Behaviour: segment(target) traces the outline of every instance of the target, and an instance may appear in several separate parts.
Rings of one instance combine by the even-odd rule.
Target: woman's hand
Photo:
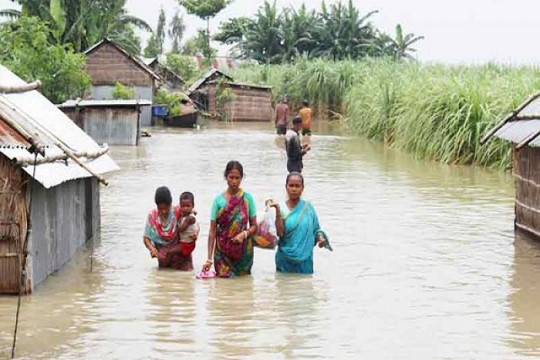
[[[149,249],[151,257],[154,258],[158,257],[159,255],[159,251],[153,246],[152,245]]]
[[[276,209],[276,211],[279,211],[280,207],[280,206],[275,200],[271,199],[267,201],[267,206],[272,207]]]
[[[236,235],[236,236],[232,238],[232,241],[238,243],[242,243],[245,239],[245,232],[242,232]]]
[[[207,260],[205,264],[203,265],[202,270],[205,272],[211,271],[210,270],[213,263],[211,260]]]
[[[196,241],[198,238],[198,233],[194,233],[189,236],[191,239],[191,240]]]
[[[316,245],[320,248],[323,248],[325,244],[326,241],[323,236],[319,235],[317,237],[317,241]]]

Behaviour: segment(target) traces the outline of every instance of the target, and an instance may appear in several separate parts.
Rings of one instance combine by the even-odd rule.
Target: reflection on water
[[[205,242],[212,199],[224,189],[223,172],[227,160],[236,159],[244,164],[246,175],[243,185],[261,206],[268,194],[283,200],[286,170],[284,149],[269,126],[241,124],[196,131],[154,129],[152,138],[144,138],[140,147],[114,147],[111,153],[123,170],[110,176],[110,186],[102,190],[102,240],[95,248],[94,272],[88,273],[88,251],[84,251],[64,269],[46,281],[37,291],[23,302],[18,352],[22,358],[44,358],[139,359],[192,357],[232,359],[357,358],[448,358],[517,358],[538,353],[537,273],[540,269],[534,247],[521,252],[519,244],[513,245],[513,188],[510,176],[472,167],[454,167],[425,162],[365,140],[340,137],[337,129],[328,129],[327,136],[315,135],[312,140],[313,151],[305,157],[306,198],[312,201],[334,245],[335,252],[315,251],[315,275],[306,277],[275,275],[274,252],[257,249],[252,277],[229,280],[195,280],[193,274],[159,270],[143,246],[141,236],[147,211],[152,207],[155,187],[169,185],[175,198],[186,189],[193,192],[203,232],[193,258],[198,269],[206,258]],[[0,297],[0,357],[8,354],[16,301],[15,297]]]
[[[512,290],[508,298],[510,309],[509,313],[512,323],[512,335],[509,341],[513,347],[515,347],[519,353],[530,355],[540,356],[540,243],[532,241],[524,235],[518,233],[516,235],[513,271],[511,278],[511,284]]]

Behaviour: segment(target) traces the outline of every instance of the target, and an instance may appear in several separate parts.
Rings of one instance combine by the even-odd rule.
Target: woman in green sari
[[[313,250],[315,246],[327,248],[331,250],[326,234],[320,229],[319,221],[313,205],[301,198],[304,188],[304,179],[301,174],[292,172],[287,176],[286,185],[288,200],[281,205],[272,201],[269,205],[276,208],[276,225],[278,236],[280,237],[275,259],[276,263],[277,272],[309,274],[313,274]]]
[[[219,277],[231,277],[235,275],[250,275],[253,262],[253,248],[252,237],[257,231],[256,209],[252,194],[243,191],[240,187],[244,174],[242,165],[236,161],[231,161],[227,165],[224,175],[228,185],[227,190],[216,197],[213,203],[211,215],[211,223],[208,241],[208,259],[203,267],[203,272],[208,272],[214,262],[216,272]]]

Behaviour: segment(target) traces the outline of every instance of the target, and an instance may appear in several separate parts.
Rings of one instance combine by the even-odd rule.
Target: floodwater
[[[238,159],[245,165],[244,189],[253,193],[259,205],[268,195],[284,199],[285,155],[269,127],[237,125],[198,131],[175,131],[157,130],[137,148],[114,148],[111,153],[123,170],[109,176],[110,186],[102,189],[102,233],[93,253],[93,269],[90,273],[90,247],[80,252],[72,262],[37,288],[33,295],[23,299],[17,351],[20,358],[37,359],[137,359],[188,358],[243,359],[356,358],[371,359],[521,359],[540,354],[540,249],[536,244],[513,237],[513,189],[511,176],[471,167],[452,167],[423,161],[365,140],[319,134],[312,137],[313,152],[306,157],[306,198],[312,201],[334,245],[334,253],[317,249],[314,276],[275,275],[272,251],[256,249],[253,276],[228,280],[195,280],[194,274],[159,270],[144,247],[141,236],[147,211],[152,208],[154,188],[168,184],[176,197],[183,191],[194,191],[203,232],[194,256],[197,269],[206,258],[206,239],[211,199],[226,187],[222,175],[227,160]],[[0,358],[9,356],[16,303],[16,297],[0,297]]]

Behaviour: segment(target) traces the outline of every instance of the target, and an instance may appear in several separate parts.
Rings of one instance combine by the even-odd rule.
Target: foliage
[[[414,51],[410,46],[424,38],[411,34],[403,35],[400,24],[396,29],[395,39],[377,30],[369,21],[378,11],[372,11],[362,14],[354,5],[352,0],[345,3],[341,1],[328,6],[322,1],[320,11],[308,10],[304,4],[298,10],[290,6],[279,11],[275,1],[265,1],[253,18],[242,17],[231,19],[222,25],[219,32],[213,39],[222,43],[235,45],[234,50],[243,57],[257,60],[261,63],[274,64],[293,61],[300,56],[314,58],[325,57],[333,60],[356,59],[371,57],[393,56],[397,59],[411,58],[410,53]]]
[[[0,62],[26,81],[40,80],[43,84],[42,92],[51,102],[60,103],[70,98],[81,97],[90,84],[89,77],[85,70],[85,57],[81,54],[75,54],[69,45],[50,44],[51,30],[41,21],[35,17],[21,17],[15,22],[11,22],[0,25]]]
[[[328,109],[344,114],[352,133],[364,135],[372,139],[383,141],[391,146],[407,150],[421,157],[453,164],[478,164],[503,169],[507,167],[510,161],[509,144],[494,139],[481,147],[479,143],[480,138],[505,115],[510,112],[540,87],[540,69],[532,67],[515,68],[490,64],[479,66],[460,66],[424,65],[414,62],[397,62],[390,58],[374,59],[335,61],[302,57],[293,64],[248,66],[240,69],[231,74],[236,80],[272,85],[275,98],[286,95],[290,98],[293,107],[304,98],[309,99],[317,109]]]
[[[210,62],[215,56],[217,52],[214,48],[207,49],[206,34],[205,30],[199,29],[197,35],[193,37],[186,40],[183,46],[182,53],[184,55],[195,56],[200,53],[204,54],[206,62],[209,64]]]
[[[177,116],[181,114],[181,105],[186,102],[185,96],[181,93],[171,93],[164,89],[161,89],[157,91],[154,101],[155,104],[165,105],[168,109],[169,116]]]
[[[218,83],[216,89],[216,101],[217,111],[220,115],[223,121],[228,121],[227,114],[227,107],[236,97],[232,90],[224,85],[226,81],[223,77]]]
[[[179,55],[175,53],[171,52],[166,55],[166,65],[170,70],[179,75],[186,81],[189,83],[198,78],[200,74],[196,65],[191,58],[184,56]]]
[[[202,51],[205,57],[208,61],[214,56],[211,45],[210,27],[209,23],[211,18],[215,17],[218,13],[231,3],[234,0],[177,0],[179,4],[185,8],[187,12],[207,21],[207,28],[205,32],[203,32],[205,39],[205,45]]]
[[[172,38],[172,48],[171,52],[178,54],[180,53],[180,45],[182,41],[186,27],[185,26],[183,17],[179,15],[179,12],[177,11],[174,16],[169,25],[168,35]]]
[[[52,31],[48,34],[50,41],[61,44],[71,44],[75,52],[81,52],[107,36],[133,54],[140,54],[140,40],[135,34],[134,28],[151,32],[149,25],[139,18],[129,15],[125,9],[126,0],[16,0],[21,6],[21,11],[11,10],[0,11],[0,17],[17,18],[21,16],[36,16],[48,24]]]
[[[148,40],[147,45],[144,50],[144,56],[148,58],[154,58],[158,56],[159,54],[159,41],[157,35],[153,33]]]
[[[202,19],[206,19],[215,17],[218,13],[231,3],[234,0],[178,0],[179,4],[184,7],[189,14],[193,14]]]
[[[112,95],[114,99],[121,100],[129,100],[134,98],[135,94],[135,89],[132,87],[127,87],[122,84],[123,83],[117,82],[116,82],[115,86],[112,92]]]
[[[162,54],[163,52],[163,46],[166,36],[165,30],[166,22],[166,17],[165,12],[163,8],[161,8],[158,20],[156,35],[158,42],[159,46],[158,50],[158,54]]]

